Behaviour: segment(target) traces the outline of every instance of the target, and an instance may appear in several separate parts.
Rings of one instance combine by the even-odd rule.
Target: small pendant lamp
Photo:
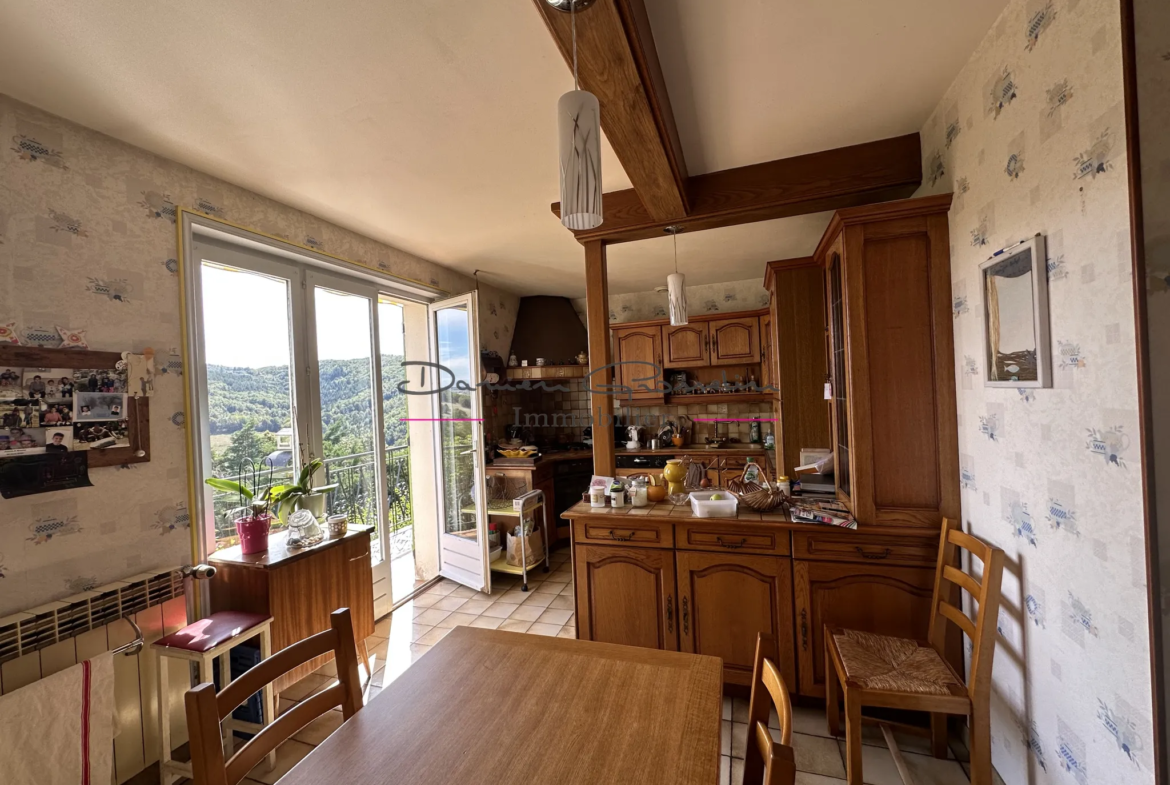
[[[576,44],[575,10],[590,6],[594,0],[547,0],[556,10],[569,11],[571,18],[574,89],[560,97],[558,104],[558,122],[562,224],[572,230],[587,230],[602,225],[602,198],[599,101],[594,94],[579,89]]]
[[[671,326],[677,326],[688,324],[688,309],[685,288],[685,275],[678,272],[677,235],[683,228],[679,226],[670,226],[665,228],[666,232],[672,235],[674,247],[674,264],[675,272],[667,277],[668,310]]]

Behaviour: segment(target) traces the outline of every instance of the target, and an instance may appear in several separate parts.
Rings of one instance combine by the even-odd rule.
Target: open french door
[[[433,407],[436,472],[438,489],[440,573],[445,577],[474,589],[490,593],[490,572],[488,556],[486,490],[481,404],[477,384],[481,377],[476,292],[471,292],[429,305],[432,368],[424,369],[430,374],[429,389],[435,391]]]

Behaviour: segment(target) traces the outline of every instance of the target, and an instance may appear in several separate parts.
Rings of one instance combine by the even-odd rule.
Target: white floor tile
[[[832,777],[843,778],[846,774],[841,754],[836,741],[828,738],[795,733],[792,736],[792,745],[794,752],[797,770]]]
[[[904,757],[917,785],[968,785],[969,781],[959,763],[952,760],[939,760],[932,757],[906,752]],[[862,745],[862,758],[863,780],[866,785],[902,785],[902,781],[888,748]],[[844,742],[839,742],[841,755],[844,756]]]

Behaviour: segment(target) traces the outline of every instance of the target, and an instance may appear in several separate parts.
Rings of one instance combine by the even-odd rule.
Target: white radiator
[[[0,619],[0,694],[11,692],[35,681],[134,640],[136,636],[126,617],[132,618],[141,629],[146,643],[141,654],[115,656],[116,702],[118,725],[114,754],[117,783],[124,782],[159,760],[156,659],[148,644],[187,625],[186,597],[178,568],[138,575]],[[187,741],[182,695],[190,686],[188,673],[171,667],[172,740],[177,746]]]

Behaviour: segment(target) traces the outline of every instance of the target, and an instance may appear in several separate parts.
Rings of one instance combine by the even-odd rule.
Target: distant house
[[[265,462],[270,463],[273,467],[280,468],[292,464],[294,434],[291,427],[285,427],[276,433],[276,449],[266,457]]]

